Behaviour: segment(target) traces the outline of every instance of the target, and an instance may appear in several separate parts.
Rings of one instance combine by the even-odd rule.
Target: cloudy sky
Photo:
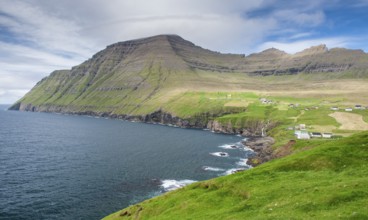
[[[108,45],[116,42],[160,34],[177,34],[198,45],[215,51],[247,54],[273,47],[293,53],[314,45],[325,44],[329,47],[344,47],[368,51],[368,12],[368,0],[310,0],[306,1],[284,0],[142,0],[64,0],[55,1],[34,0],[0,0],[0,103],[13,103],[27,92],[41,79],[56,69],[68,69],[80,63]]]

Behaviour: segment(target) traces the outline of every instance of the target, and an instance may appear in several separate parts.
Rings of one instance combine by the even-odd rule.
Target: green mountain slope
[[[309,150],[296,153],[287,157],[269,162],[247,171],[206,181],[195,183],[181,189],[142,202],[115,213],[105,218],[106,220],[119,219],[368,219],[368,213],[368,131],[348,138],[323,142],[298,142],[295,148],[300,150],[304,147],[313,148]]]
[[[59,112],[113,116],[143,116],[161,110],[179,117],[189,117],[195,114],[232,112],[222,103],[207,103],[192,111],[182,111],[182,102],[177,101],[188,92],[197,91],[207,92],[230,91],[249,91],[289,89],[291,84],[296,88],[307,88],[311,81],[318,79],[328,80],[340,78],[367,78],[368,55],[361,51],[338,49],[327,50],[324,46],[314,47],[293,55],[272,49],[248,56],[229,54],[223,54],[204,49],[175,35],[160,35],[147,38],[117,43],[109,46],[96,54],[90,59],[70,70],[56,71],[41,81],[24,97],[10,108],[14,110]],[[259,78],[258,76],[270,75],[275,76],[294,74],[303,76],[288,82],[283,78]],[[184,105],[193,105],[190,100]]]

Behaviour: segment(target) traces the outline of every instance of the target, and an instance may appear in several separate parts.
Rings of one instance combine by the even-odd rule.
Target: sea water
[[[0,219],[98,219],[130,205],[196,181],[204,180],[231,173],[236,169],[248,169],[245,160],[252,152],[243,147],[239,142],[243,139],[237,136],[216,134],[206,131],[191,129],[186,129],[109,119],[79,116],[44,113],[5,111],[7,106],[0,106]]]

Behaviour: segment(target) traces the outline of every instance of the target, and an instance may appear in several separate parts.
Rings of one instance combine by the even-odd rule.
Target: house
[[[265,98],[260,98],[260,102],[266,102],[268,100]]]
[[[310,136],[316,138],[321,138],[322,136],[323,135],[319,132],[312,132],[311,131]]]
[[[358,109],[362,109],[362,106],[360,105],[355,105],[355,107],[353,108]]]
[[[272,100],[268,100],[265,98],[261,98],[260,101],[262,104],[271,104],[274,102]]]
[[[345,108],[346,113],[347,112],[350,112],[354,110],[351,108]]]
[[[340,110],[338,109],[340,108],[335,106],[330,108],[330,109],[334,111]]]
[[[310,136],[308,132],[307,131],[303,131],[300,130],[296,131],[294,133],[298,140],[299,139],[310,139]]]
[[[306,129],[306,125],[304,124],[300,124],[299,127],[300,130],[305,130]]]
[[[325,138],[330,138],[334,135],[331,133],[322,133],[322,137]]]

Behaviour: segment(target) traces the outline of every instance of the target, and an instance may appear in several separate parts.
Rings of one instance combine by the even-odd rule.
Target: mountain
[[[368,63],[368,55],[360,50],[351,50],[338,48],[328,50],[324,45],[313,47],[292,55],[273,48],[247,56],[234,54],[224,54],[204,49],[176,35],[160,35],[146,38],[116,43],[99,52],[88,60],[70,70],[58,70],[53,72],[47,77],[38,82],[32,90],[10,108],[11,110],[57,112],[81,114],[91,114],[124,118],[138,116],[137,120],[143,120],[145,115],[160,111],[169,113],[173,116],[186,117],[192,116],[192,112],[183,112],[181,104],[177,102],[183,93],[190,91],[242,91],[252,89],[269,89],[269,86],[260,82],[254,83],[257,79],[251,76],[267,76],[290,75],[310,73],[348,73],[354,77],[367,75]],[[205,106],[194,113],[199,114],[211,112],[211,106]],[[219,107],[213,114],[229,111]]]

